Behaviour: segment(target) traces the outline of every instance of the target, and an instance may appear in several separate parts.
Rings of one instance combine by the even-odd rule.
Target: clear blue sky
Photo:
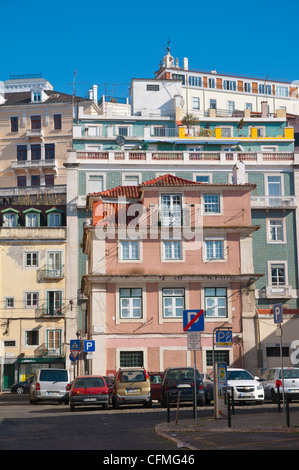
[[[163,56],[167,42],[170,38],[171,53],[183,66],[183,57],[189,57],[189,69],[208,70],[277,79],[299,80],[299,68],[298,53],[299,37],[298,32],[299,0],[284,2],[273,0],[252,0],[245,2],[235,0],[210,2],[198,0],[164,2],[153,0],[147,3],[134,0],[127,2],[116,0],[108,2],[90,0],[86,3],[78,0],[53,0],[49,3],[0,0],[1,22],[0,37],[1,41],[0,80],[7,80],[10,74],[25,74],[40,73],[51,82],[55,90],[72,94],[73,73],[77,70],[76,89],[77,95],[84,96],[93,83],[100,85],[99,95],[106,91],[102,84],[107,83],[106,92],[110,94],[112,81],[114,96],[123,96],[129,85],[117,85],[131,82],[131,78],[153,78]]]

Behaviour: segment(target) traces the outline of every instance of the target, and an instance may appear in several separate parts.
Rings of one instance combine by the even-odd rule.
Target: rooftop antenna
[[[75,69],[73,78],[73,82],[72,83],[68,83],[68,85],[72,85],[73,87],[72,101],[73,111],[73,112],[75,116],[74,109],[74,108],[76,101],[76,83],[77,69]],[[87,83],[85,82],[78,82],[77,85]],[[78,119],[78,116],[77,117]]]

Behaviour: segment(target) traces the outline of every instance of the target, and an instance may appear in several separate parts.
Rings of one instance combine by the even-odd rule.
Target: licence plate
[[[138,393],[140,392],[140,388],[128,388],[127,391],[127,393]]]
[[[47,391],[47,395],[55,396],[59,396],[59,393],[57,392],[53,392],[49,391],[48,393]]]
[[[299,390],[297,389],[289,389],[288,392],[291,393],[299,393]]]
[[[180,388],[189,388],[192,386],[189,384],[178,384],[177,387]]]
[[[239,393],[239,397],[252,397],[255,396],[251,393]]]
[[[96,398],[83,398],[83,401],[86,402],[92,402],[96,401]]]

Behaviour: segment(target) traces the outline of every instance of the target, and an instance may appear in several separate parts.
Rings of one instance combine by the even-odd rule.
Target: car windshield
[[[194,380],[194,369],[188,368],[184,369],[175,369],[170,371],[169,374],[169,379],[174,380]],[[197,380],[200,378],[199,373],[197,370],[196,373]]]
[[[134,370],[132,371],[125,371],[121,372],[120,377],[120,382],[141,382],[146,381],[146,376],[144,371]]]
[[[299,369],[289,369],[285,370],[284,368],[283,373],[284,379],[293,378],[299,378]],[[279,376],[281,379],[281,370],[279,370]]]
[[[227,380],[254,380],[250,373],[245,370],[243,370],[229,371],[228,369],[227,374]]]
[[[53,382],[67,382],[68,380],[68,375],[66,370],[41,370],[39,379],[40,381]]]
[[[83,378],[77,379],[74,385],[74,388],[87,388],[104,387],[105,385],[104,380],[100,377],[91,377],[87,378]]]
[[[162,379],[160,375],[151,375],[150,378],[151,383],[162,383]]]

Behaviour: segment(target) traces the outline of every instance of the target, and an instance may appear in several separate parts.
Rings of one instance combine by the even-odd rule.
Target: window
[[[149,91],[159,91],[159,85],[157,84],[147,84],[146,86],[146,90]]]
[[[153,127],[153,133],[155,137],[165,137],[167,134],[167,129],[164,127]]]
[[[55,158],[55,145],[53,144],[45,144],[45,160],[54,160]]]
[[[120,136],[124,136],[125,137],[129,136],[129,127],[119,126],[118,129],[118,133]]]
[[[47,294],[47,309],[46,313],[49,315],[61,315],[62,311],[62,295],[61,291],[48,291]]]
[[[88,184],[87,193],[94,193],[101,192],[104,190],[103,183],[103,176],[99,175],[89,175],[88,178]]]
[[[223,89],[226,90],[236,91],[236,81],[224,80],[223,83]]]
[[[195,110],[199,110],[200,108],[200,101],[198,97],[193,97],[192,100],[192,108]]]
[[[26,331],[25,334],[25,345],[28,346],[35,346],[39,345],[39,330],[33,330],[29,331]]]
[[[40,225],[40,211],[38,210],[29,209],[29,210],[24,211],[25,217],[25,226],[28,227],[39,227]]]
[[[121,241],[121,259],[124,260],[138,260],[139,258],[139,242],[135,240],[133,241],[129,240],[131,241]]]
[[[227,297],[226,288],[221,288],[205,288],[205,306],[206,314],[205,312],[207,318],[222,318],[227,317]]]
[[[38,293],[36,292],[26,292],[25,295],[25,307],[34,307],[34,308],[38,306]]]
[[[58,276],[59,278],[62,274],[61,253],[62,252],[49,252],[47,258],[47,276],[56,278]]]
[[[167,241],[163,241],[163,255],[165,260],[181,260],[182,258],[182,242],[179,240],[171,240]]]
[[[37,144],[33,144],[35,145],[31,145],[31,160],[40,160],[41,158],[41,145]]]
[[[54,174],[45,174],[45,186],[47,187],[54,186]]]
[[[284,242],[284,228],[283,219],[269,219],[268,222],[268,240],[271,242]]]
[[[229,114],[233,114],[235,110],[235,102],[233,101],[228,101],[228,110]]]
[[[12,297],[6,297],[5,300],[5,308],[13,308],[14,306],[14,298]]]
[[[208,87],[211,88],[215,88],[215,82],[216,84],[215,79],[216,78],[209,78],[208,81]]]
[[[18,225],[19,215],[18,211],[10,209],[9,209],[5,211],[7,212],[2,211],[3,217],[3,226],[6,227],[15,227]]]
[[[126,186],[138,186],[139,184],[139,176],[137,175],[125,175],[124,178],[123,185]]]
[[[162,289],[163,307],[163,318],[182,318],[185,302],[185,294],[184,289]]]
[[[272,89],[271,85],[265,85],[259,84],[259,94],[270,95],[272,94]]]
[[[31,116],[31,129],[41,129],[41,116]]]
[[[25,187],[26,187],[27,181],[26,175],[18,175],[17,178],[17,186],[18,188]]]
[[[36,187],[40,186],[40,175],[32,175],[31,178],[31,185],[32,187]]]
[[[229,351],[227,350],[214,350],[215,359],[215,363],[216,362],[226,363],[228,366],[229,364]],[[213,365],[213,351],[211,350],[207,350],[206,353],[206,366],[208,367],[212,367]]]
[[[215,109],[217,108],[217,104],[216,99],[210,99],[210,109]]]
[[[27,159],[27,146],[25,145],[18,145],[17,148],[17,160],[20,161],[26,161]]]
[[[250,93],[251,93],[251,83],[247,82],[245,82],[244,85],[244,91]]]
[[[272,204],[276,205],[280,201],[280,197],[282,194],[282,184],[281,177],[280,175],[278,176],[267,176],[267,191],[268,195],[270,198],[270,205]]]
[[[279,96],[285,97],[289,96],[289,91],[288,87],[280,86],[276,86],[276,95]]]
[[[188,77],[189,85],[189,86],[200,87],[202,86],[202,77],[190,76]]]
[[[205,239],[206,259],[210,260],[219,259],[223,259],[224,257],[224,253],[223,246],[224,242],[223,240],[211,239]]]
[[[208,194],[204,195],[204,213],[208,214],[209,213],[220,213],[220,199],[218,194]]]
[[[206,183],[210,183],[210,176],[208,175],[197,175],[195,179],[197,181],[195,182]]]
[[[41,92],[33,92],[32,97],[32,101],[36,103],[39,102],[41,102]]]
[[[36,252],[29,252],[25,253],[25,266],[28,267],[37,267],[38,265],[38,253]]]
[[[11,126],[11,132],[18,132],[18,117],[12,117],[10,118]]]
[[[47,225],[53,227],[60,227],[62,224],[62,218],[63,212],[55,208],[56,209],[51,209],[47,211],[46,210],[47,218]]]
[[[271,264],[270,269],[271,281],[271,285],[274,286],[281,286],[286,285],[286,279],[285,264],[281,263],[283,264]]]
[[[61,114],[54,114],[53,118],[54,122],[54,129],[57,130],[61,130],[62,127],[61,122]]]
[[[246,103],[245,105],[245,109],[247,109],[251,111],[252,111],[253,108],[252,103]]]
[[[142,318],[142,289],[138,288],[120,288],[119,292],[120,298],[120,319],[138,319]]]
[[[144,363],[143,358],[143,352],[141,351],[120,351],[120,367],[143,367]]]
[[[162,196],[162,226],[181,226],[182,216],[182,203],[180,194],[166,194]]]
[[[185,85],[185,75],[176,74],[172,74],[172,79],[176,80],[180,80],[182,81],[182,85]]]
[[[61,330],[57,329],[52,329],[54,330],[48,330],[47,333],[47,347],[49,354],[53,356],[56,355],[61,355],[62,351],[61,350]],[[65,380],[66,371],[58,371],[57,370],[56,375],[57,380]],[[51,373],[51,378],[47,379],[50,381],[53,380],[53,376]],[[47,371],[45,371],[45,374],[48,375]]]
[[[229,127],[221,127],[221,136],[224,137],[231,137],[232,135],[232,129]],[[232,114],[234,112],[230,110],[229,112]]]

